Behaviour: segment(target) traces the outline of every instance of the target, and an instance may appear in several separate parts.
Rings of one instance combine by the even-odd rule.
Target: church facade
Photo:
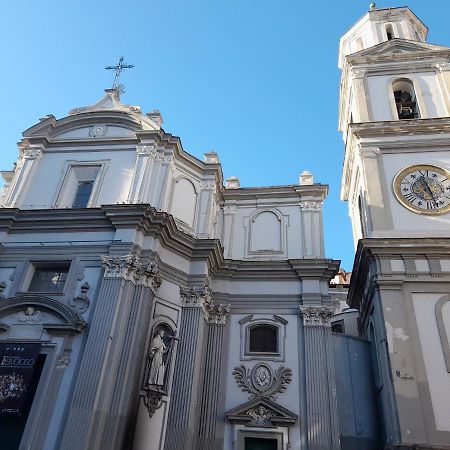
[[[378,9],[373,4],[370,11],[342,37],[340,47],[341,88],[340,127],[346,143],[341,198],[348,202],[357,249],[351,283],[337,261],[326,257],[321,210],[329,188],[315,181],[309,172],[302,172],[296,185],[242,188],[236,176],[224,180],[218,154],[209,151],[201,161],[184,150],[180,139],[163,130],[160,112],[143,113],[139,107],[122,104],[116,90],[109,89],[95,105],[74,109],[62,120],[49,115],[24,132],[14,170],[2,172],[5,183],[0,199],[0,436],[4,449],[265,450],[301,450],[450,449],[450,255],[449,251],[450,177],[450,139],[447,125],[450,108],[450,49],[425,43],[427,28],[408,8]]]

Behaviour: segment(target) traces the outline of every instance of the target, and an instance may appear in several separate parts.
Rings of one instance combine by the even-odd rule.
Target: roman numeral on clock
[[[409,202],[413,202],[416,198],[415,194],[411,193],[407,193],[409,194],[405,194],[404,196]]]

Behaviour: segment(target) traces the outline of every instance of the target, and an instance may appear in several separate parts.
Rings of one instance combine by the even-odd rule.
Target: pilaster
[[[368,106],[368,98],[366,91],[365,83],[365,79],[366,71],[363,69],[352,69],[351,73],[351,77],[353,82],[353,90],[356,101],[359,117],[358,122],[366,122],[371,121]]]
[[[317,305],[301,305],[299,311],[303,321],[304,331],[305,353],[306,399],[306,421],[308,450],[340,450],[340,445],[337,408],[336,387],[333,354],[331,328],[329,320],[335,310],[331,306]]]
[[[193,448],[196,426],[196,415],[198,411],[197,397],[200,393],[200,382],[204,360],[206,325],[203,319],[203,305],[211,302],[211,291],[206,287],[185,288],[180,288],[180,294],[183,307],[179,332],[180,339],[174,371],[167,423],[165,450],[189,450]]]
[[[438,78],[442,93],[443,98],[445,103],[448,115],[450,115],[450,62],[436,64]]]
[[[19,201],[23,196],[25,192],[27,184],[38,162],[42,156],[42,146],[35,145],[31,145],[21,149],[21,154],[15,176],[11,183],[6,199],[5,206],[13,207],[18,206]]]
[[[101,449],[109,450],[122,448],[128,426],[132,419],[138,398],[140,370],[135,370],[143,365],[145,341],[147,334],[147,329],[145,325],[149,322],[154,293],[161,283],[157,267],[153,264],[144,264],[135,257],[129,255],[122,257],[106,256],[102,258],[104,269],[104,276],[95,305],[95,310],[79,370],[60,447],[68,450]]]

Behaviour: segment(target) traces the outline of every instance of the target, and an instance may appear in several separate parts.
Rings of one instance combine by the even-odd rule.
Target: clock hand
[[[426,188],[426,189],[431,197],[431,200],[435,201],[435,199],[432,191],[428,184],[423,176],[420,177],[420,178],[425,186]]]

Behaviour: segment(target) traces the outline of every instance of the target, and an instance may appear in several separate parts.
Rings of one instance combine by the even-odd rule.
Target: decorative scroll
[[[111,256],[102,256],[102,263],[105,269],[105,277],[108,278],[120,277],[130,281],[137,285],[144,285],[157,289],[160,287],[162,280],[157,265],[153,263],[144,264],[135,256],[129,255],[118,257],[120,256]]]
[[[41,346],[41,344],[14,343],[0,344],[0,414],[7,414],[20,415],[23,409],[24,405],[31,383],[34,369]]]
[[[275,373],[269,365],[265,364],[259,364],[248,370],[244,365],[235,368],[232,373],[235,378],[236,382],[243,392],[247,392],[252,395],[248,398],[253,399],[259,398],[276,399],[276,394],[284,392],[287,388],[288,384],[292,381],[292,370],[284,367],[279,367]]]
[[[78,312],[83,313],[87,310],[90,305],[90,301],[87,295],[88,292],[90,288],[90,286],[88,282],[86,282],[81,286],[80,290],[80,294],[69,301],[69,304],[77,310]]]
[[[204,304],[208,304],[212,302],[212,292],[208,286],[204,285],[205,286],[198,286],[190,288],[184,288],[180,287],[180,294],[183,306],[196,306],[200,307]]]

